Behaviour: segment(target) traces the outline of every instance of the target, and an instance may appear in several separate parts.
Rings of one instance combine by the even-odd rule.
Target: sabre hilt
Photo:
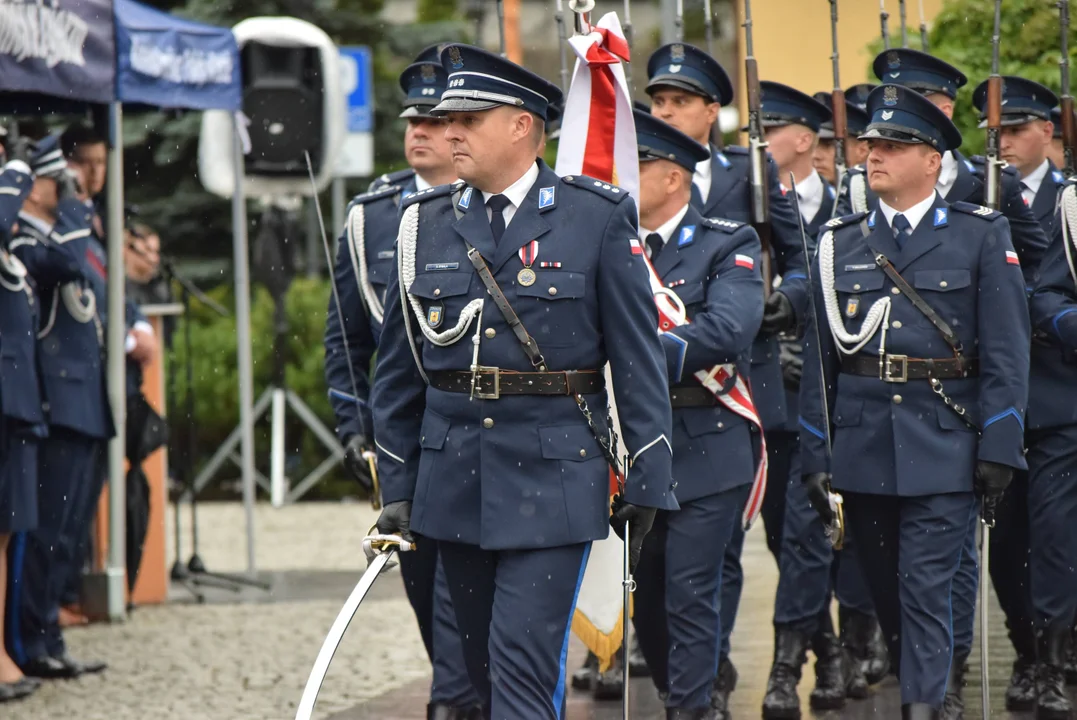
[[[406,552],[415,550],[416,545],[405,540],[399,535],[378,533],[376,525],[370,529],[367,536],[363,539],[362,544],[363,551],[369,562],[377,556],[391,551],[400,552]]]
[[[376,453],[370,450],[366,450],[362,452],[362,458],[367,461],[372,484],[371,491],[371,501],[372,509],[377,510],[381,510],[380,483],[378,476],[376,460]]]

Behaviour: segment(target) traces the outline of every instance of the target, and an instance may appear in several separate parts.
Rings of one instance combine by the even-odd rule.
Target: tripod
[[[185,490],[176,499],[174,524],[176,559],[170,571],[171,579],[189,591],[200,604],[206,600],[199,587],[211,587],[240,592],[244,586],[269,591],[270,585],[255,580],[235,575],[209,572],[198,553],[197,489],[194,476],[194,466],[196,455],[196,430],[193,387],[190,299],[192,295],[223,317],[231,317],[229,312],[205,294],[192,282],[176,271],[174,261],[162,255],[161,268],[170,286],[174,280],[181,288],[182,317],[184,322],[185,376],[186,384],[184,402],[186,440],[181,462],[176,464]],[[181,560],[180,504],[185,495],[190,503],[192,534],[192,553],[186,565]],[[175,407],[175,373],[170,372],[167,391],[169,407]],[[166,345],[171,355],[173,346],[173,333],[166,333]]]

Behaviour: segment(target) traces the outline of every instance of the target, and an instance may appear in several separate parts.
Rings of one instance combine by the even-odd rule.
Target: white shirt
[[[653,233],[658,233],[661,237],[663,242],[663,246],[668,243],[677,227],[680,225],[689,208],[688,203],[684,207],[656,230],[649,230],[640,226],[640,238],[644,243],[645,251],[650,258],[651,250],[646,244],[646,239]]]
[[[51,234],[52,230],[54,226],[45,220],[20,211],[18,215],[19,220],[24,223],[32,226],[35,228],[48,238]]]
[[[414,177],[415,177],[416,188],[416,192],[422,191],[428,189],[433,186],[423,178],[420,174],[416,173]]]
[[[901,213],[909,222],[911,227],[911,231],[915,231],[919,223],[929,211],[935,200],[937,191],[931,194],[925,199]],[[899,212],[879,199],[879,208],[883,214],[886,220],[888,225],[893,226],[893,219]]]
[[[948,193],[956,180],[958,172],[958,167],[956,159],[950,150],[942,154],[941,169],[939,178],[936,184],[936,189],[943,198],[947,197]]]
[[[813,169],[812,173],[803,180],[797,182],[797,196],[800,213],[806,223],[810,223],[815,217],[821,207],[825,189],[820,175]]]
[[[511,202],[502,212],[507,227],[538,177],[539,171],[537,163],[533,163],[521,178],[500,193]],[[494,195],[499,193],[490,193],[483,191],[484,205]],[[492,211],[487,205],[486,209],[488,220],[492,217]]]
[[[1032,205],[1046,175],[1049,169],[1049,162],[1046,158],[1039,167],[1027,176],[1022,178],[1021,181],[1027,188],[1022,188],[1022,195],[1025,200],[1027,205]]]
[[[703,202],[706,203],[708,198],[712,182],[712,167],[713,155],[696,164],[696,168],[693,177],[693,182],[699,190]]]

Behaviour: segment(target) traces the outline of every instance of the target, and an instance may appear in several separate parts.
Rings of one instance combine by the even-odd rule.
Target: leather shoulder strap
[[[900,274],[885,255],[878,252],[875,256],[875,262],[891,280],[909,299],[913,304],[940,332],[945,340],[952,348],[956,357],[960,357],[963,351],[961,341],[952,329],[927,303]]]

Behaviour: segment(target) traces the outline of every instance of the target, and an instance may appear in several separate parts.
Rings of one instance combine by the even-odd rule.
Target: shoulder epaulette
[[[372,181],[368,188],[368,192],[373,191],[385,185],[397,185],[405,183],[415,175],[415,170],[411,168],[404,169],[384,174]]]
[[[356,196],[351,202],[351,206],[364,204],[402,192],[403,187],[399,185],[385,185],[378,188]]]
[[[560,178],[564,183],[590,191],[615,203],[621,202],[624,198],[629,196],[628,192],[618,186],[584,175],[570,175]]]
[[[464,187],[467,184],[459,181],[454,183],[436,186],[411,194],[402,200],[400,207],[402,209],[416,203],[425,202],[432,199],[449,195],[454,192]]]
[[[868,211],[863,211],[831,219],[822,227],[832,230],[859,222],[869,215]]]
[[[723,218],[704,218],[702,224],[706,227],[722,231],[731,235],[745,225],[745,223],[735,221]]]
[[[958,201],[950,204],[950,208],[955,211],[992,220],[1002,216],[1001,212],[993,210],[987,207],[963,201]]]

